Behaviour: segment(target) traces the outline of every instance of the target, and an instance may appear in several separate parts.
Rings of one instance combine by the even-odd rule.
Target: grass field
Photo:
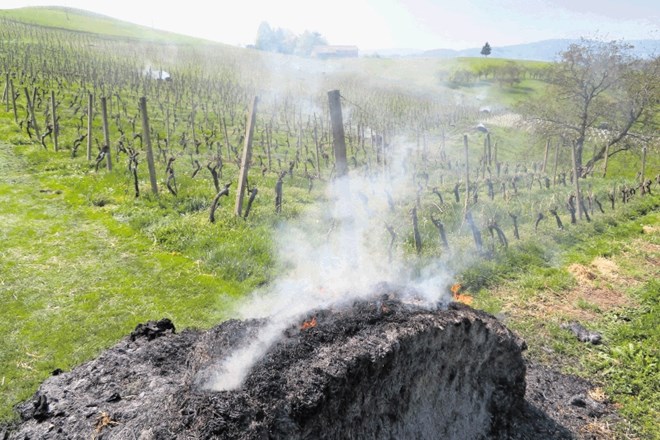
[[[73,8],[48,6],[50,7],[29,7],[5,10],[0,10],[0,18],[4,18],[30,24],[78,32],[90,33],[110,37],[118,37],[144,40],[154,42],[186,44],[200,44],[205,40],[159,30],[126,22],[109,17]]]
[[[37,384],[56,368],[68,369],[95,355],[131,330],[138,323],[167,316],[180,326],[209,326],[230,316],[231,303],[246,293],[246,286],[207,273],[191,258],[164,249],[93,205],[82,206],[68,201],[72,196],[67,188],[37,171],[26,172],[24,158],[17,156],[10,146],[2,143],[0,150],[3,176],[0,182],[0,239],[2,243],[0,250],[0,295],[3,305],[0,322],[0,332],[3,336],[0,349],[0,380],[4,402],[0,413],[5,421],[11,414],[11,405],[30,396]]]

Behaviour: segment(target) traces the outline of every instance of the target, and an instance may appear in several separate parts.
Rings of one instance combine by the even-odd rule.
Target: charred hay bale
[[[266,320],[228,321],[206,332],[186,331],[180,334],[169,332],[151,340],[145,337],[127,338],[92,361],[46,380],[34,397],[19,407],[24,422],[9,434],[10,439],[149,439],[382,439],[465,439],[502,438],[513,414],[522,409],[525,391],[525,367],[521,354],[526,345],[493,317],[461,305],[436,310],[386,297],[331,310],[318,310],[305,318],[314,325],[291,324],[279,339],[251,369],[240,390],[214,391],[205,387],[213,369],[234,350],[254,338],[266,325]]]

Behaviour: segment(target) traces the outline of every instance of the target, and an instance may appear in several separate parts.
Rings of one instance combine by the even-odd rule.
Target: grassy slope
[[[45,170],[28,169],[28,164],[14,154],[13,147],[3,143],[0,147],[0,224],[4,225],[0,231],[0,300],[3,305],[0,312],[0,386],[3,404],[0,408],[0,419],[7,419],[11,414],[10,406],[29,396],[37,385],[55,368],[67,369],[93,356],[131,330],[139,322],[169,316],[178,326],[209,326],[227,317],[233,298],[245,294],[244,287],[205,273],[194,260],[163,249],[93,205],[75,205],[67,201],[71,195],[66,187],[54,193],[58,179],[50,178]]]
[[[356,70],[364,73],[375,81],[390,81],[408,89],[417,89],[424,94],[430,91],[445,89],[447,85],[444,79],[452,72],[458,70],[464,70],[475,73],[493,66],[501,66],[512,62],[523,70],[540,68],[548,63],[533,61],[515,61],[499,59],[490,59],[465,57],[453,59],[421,58],[369,58],[334,61],[328,64],[335,65],[342,71]],[[459,92],[470,97],[476,97],[487,105],[497,102],[503,105],[511,106],[531,93],[539,92],[544,87],[540,81],[529,79],[523,79],[520,83],[513,86],[506,85],[502,86],[493,84],[492,78],[487,80],[479,80],[459,88]]]
[[[27,7],[15,9],[0,10],[0,18],[4,18],[31,24],[80,32],[86,32],[115,37],[132,38],[156,42],[163,42],[197,44],[205,42],[204,40],[138,25],[98,14],[72,8],[58,7]]]
[[[602,438],[660,438],[657,422],[660,415],[660,300],[660,197],[656,194],[615,213],[606,215],[567,231],[547,232],[532,240],[521,249],[508,251],[506,258],[478,264],[463,274],[463,280],[476,293],[476,306],[500,315],[508,325],[527,339],[532,359],[557,366],[567,372],[587,377],[597,384],[592,393],[615,402],[629,421],[614,427],[595,420],[588,426]],[[593,330],[603,334],[604,344],[595,346],[578,342],[572,334],[561,328],[561,324],[576,320]]]

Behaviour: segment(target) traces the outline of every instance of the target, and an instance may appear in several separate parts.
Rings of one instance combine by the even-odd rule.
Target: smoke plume
[[[283,224],[277,232],[279,259],[285,269],[283,275],[262,292],[257,292],[240,309],[244,318],[268,317],[268,322],[253,340],[224,359],[205,386],[216,391],[238,389],[249,373],[250,369],[282,335],[283,329],[304,319],[312,309],[327,308],[375,295],[384,282],[395,287],[412,301],[432,307],[444,306],[450,300],[448,286],[452,277],[438,260],[420,268],[417,258],[406,254],[400,247],[390,248],[391,237],[385,227],[389,217],[406,215],[414,198],[412,179],[403,172],[406,167],[402,166],[397,170],[389,169],[387,173],[366,176],[358,175],[357,169],[351,176],[338,179],[328,184],[324,200],[312,207],[295,221]],[[400,233],[399,241],[404,239],[407,230]],[[402,157],[391,163],[405,163]]]

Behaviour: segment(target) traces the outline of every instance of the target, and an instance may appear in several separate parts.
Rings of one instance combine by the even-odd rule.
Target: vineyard
[[[436,302],[446,299],[452,289],[478,308],[508,316],[506,323],[529,340],[530,356],[555,363],[578,357],[591,376],[608,383],[630,422],[621,422],[614,431],[623,438],[659,434],[652,422],[658,414],[657,317],[660,167],[657,141],[636,145],[597,165],[584,179],[574,175],[570,147],[559,138],[540,134],[539,127],[511,105],[544,91],[543,68],[537,63],[517,63],[515,85],[496,66],[483,74],[485,60],[454,61],[357,59],[321,61],[241,49],[208,42],[102,34],[42,26],[0,16],[0,243],[0,297],[3,303],[0,350],[1,421],[13,420],[12,407],[35,392],[37,384],[57,368],[67,369],[89,359],[146,320],[169,317],[180,327],[207,327],[239,313],[252,293],[310,288],[301,279],[305,274],[329,296],[364,291],[381,280],[417,286]],[[619,257],[636,277],[628,298],[602,303],[583,295],[576,299],[578,313],[563,308],[562,294],[574,291],[577,275],[564,270],[570,262],[585,268],[595,258]],[[577,317],[593,319],[613,339],[610,347],[585,347],[562,332],[560,324]],[[649,337],[631,345],[628,362],[612,350],[629,347],[616,317],[626,313]],[[345,157],[337,153],[336,114],[332,114],[328,91],[338,91]],[[615,279],[599,278],[598,292],[625,288],[628,275]],[[585,152],[600,145],[607,134],[604,130],[589,132]],[[618,369],[631,369],[634,379],[624,378]],[[290,303],[278,301],[272,307],[287,308]],[[309,301],[286,295],[287,301]]]

